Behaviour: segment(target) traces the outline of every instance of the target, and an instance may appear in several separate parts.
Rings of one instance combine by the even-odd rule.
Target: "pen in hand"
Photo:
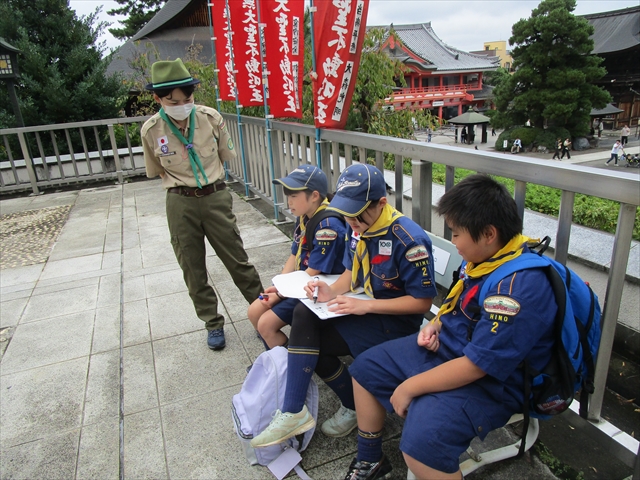
[[[313,298],[314,304],[317,303],[318,293],[318,289],[319,291],[317,284],[319,280],[319,277],[315,276],[317,277],[314,277],[314,281],[316,285],[314,288],[313,294]]]

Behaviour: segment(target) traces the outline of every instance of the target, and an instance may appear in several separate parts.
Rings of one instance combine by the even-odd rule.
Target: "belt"
[[[222,190],[226,188],[226,183],[223,181],[208,185],[201,188],[193,187],[182,186],[178,187],[172,187],[168,189],[168,192],[182,195],[188,197],[201,197],[206,196],[218,191]]]

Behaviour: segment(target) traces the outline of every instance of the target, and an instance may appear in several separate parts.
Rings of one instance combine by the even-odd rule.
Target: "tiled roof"
[[[438,37],[431,26],[431,22],[425,23],[392,26],[405,47],[425,61],[423,65],[431,70],[440,71],[490,70],[499,67],[495,62],[496,57],[488,57],[484,55],[477,55],[466,52],[447,45]]]
[[[151,34],[171,20],[186,8],[193,0],[168,0],[165,4],[145,26],[137,33],[132,38],[133,41],[138,40]],[[199,2],[203,0],[194,0]]]
[[[623,51],[640,45],[640,7],[633,7],[625,9],[582,16],[595,28],[594,36],[590,37],[594,40],[594,48],[593,53],[597,54]]]

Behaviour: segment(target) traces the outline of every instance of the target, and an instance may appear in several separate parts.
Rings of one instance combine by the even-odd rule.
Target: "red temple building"
[[[488,109],[491,92],[491,87],[483,85],[483,72],[496,70],[500,65],[499,57],[468,53],[446,45],[435,33],[430,23],[391,26],[401,41],[397,42],[390,35],[383,45],[383,51],[389,56],[402,62],[410,70],[405,74],[406,88],[398,88],[385,102],[388,107],[395,109],[428,109],[441,118],[448,119],[464,113],[471,107],[478,110]]]

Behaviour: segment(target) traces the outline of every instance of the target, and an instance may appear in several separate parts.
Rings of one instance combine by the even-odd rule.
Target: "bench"
[[[453,278],[453,272],[460,266],[462,259],[456,248],[450,241],[427,232],[432,242],[435,277],[437,285],[448,291]],[[471,446],[466,450],[470,458],[462,462],[460,466],[463,476],[469,474],[482,466],[497,462],[506,459],[514,457],[519,453],[522,438],[515,443],[482,453],[476,453]],[[525,451],[529,450],[537,439],[539,431],[539,424],[537,418],[530,418],[528,430],[522,434],[525,438]],[[506,424],[509,425],[523,420],[523,414],[514,414]],[[417,480],[412,472],[408,469],[407,480]],[[436,315],[439,310],[437,306],[432,305],[430,312]]]

